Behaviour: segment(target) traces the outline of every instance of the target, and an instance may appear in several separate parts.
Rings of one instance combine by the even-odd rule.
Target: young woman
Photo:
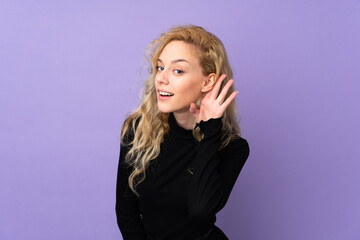
[[[234,91],[231,68],[223,44],[216,36],[197,26],[190,25],[172,28],[150,44],[151,60],[150,75],[146,82],[143,96],[140,105],[126,120],[122,128],[120,154],[118,170],[116,201],[117,222],[124,240],[217,240],[228,239],[222,231],[214,225],[217,214],[225,205],[237,178],[249,154],[249,147],[247,141],[239,136],[240,129],[236,121],[236,105],[234,99],[238,92]]]

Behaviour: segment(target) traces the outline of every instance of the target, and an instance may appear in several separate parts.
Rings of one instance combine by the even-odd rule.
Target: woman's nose
[[[169,80],[168,82],[168,77],[166,71],[162,70],[164,71],[158,71],[156,74],[156,81],[160,84],[166,84],[164,85],[168,84]]]

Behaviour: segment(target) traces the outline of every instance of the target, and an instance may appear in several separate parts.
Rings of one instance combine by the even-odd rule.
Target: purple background
[[[219,215],[217,223],[231,239],[262,240],[266,239],[289,240],[319,239],[334,240],[360,240],[360,143],[359,138],[360,44],[360,1],[302,0],[284,1],[276,0],[210,1],[93,1],[35,1],[2,0],[0,4],[0,234],[1,240],[26,239],[71,239],[122,239],[116,224],[114,204],[120,128],[126,114],[138,105],[140,85],[146,76],[144,55],[147,44],[173,25],[190,23],[201,25],[221,38],[226,46],[235,75],[236,87],[240,92],[237,98],[243,135],[250,143],[251,154],[237,182],[227,205]]]

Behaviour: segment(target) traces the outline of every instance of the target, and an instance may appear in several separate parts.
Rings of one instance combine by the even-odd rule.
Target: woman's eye
[[[177,74],[182,74],[184,72],[182,70],[176,69],[173,71]]]
[[[164,68],[160,66],[156,66],[156,69],[159,71],[163,71],[164,69]]]

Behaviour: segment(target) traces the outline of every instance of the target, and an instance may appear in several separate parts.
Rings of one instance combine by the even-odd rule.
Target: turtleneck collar
[[[183,128],[184,127],[179,126],[173,114],[174,113],[170,113],[169,118],[170,131],[183,138],[194,139],[194,137],[192,133],[192,129],[188,130]]]

